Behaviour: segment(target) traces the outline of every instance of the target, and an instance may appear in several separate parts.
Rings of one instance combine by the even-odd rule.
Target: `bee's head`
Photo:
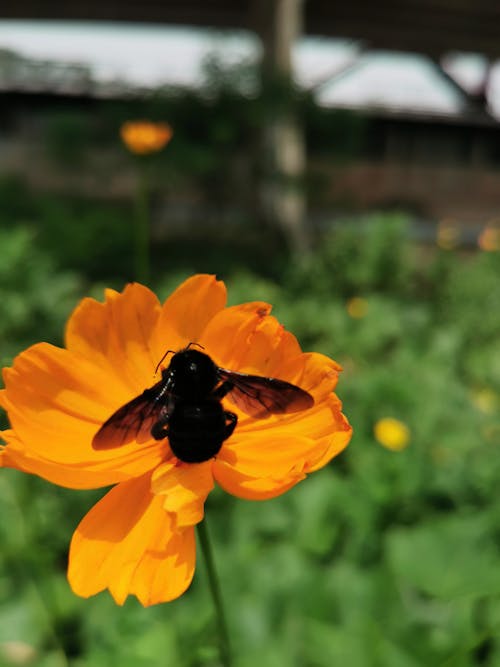
[[[171,383],[171,389],[172,393],[181,398],[196,400],[205,398],[213,389],[217,382],[217,367],[210,357],[206,354],[200,351],[188,347],[174,354],[168,367],[161,373],[164,378],[168,376]]]

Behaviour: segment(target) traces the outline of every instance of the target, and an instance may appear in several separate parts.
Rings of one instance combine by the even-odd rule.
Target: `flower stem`
[[[210,589],[215,609],[217,620],[219,643],[220,656],[223,667],[231,667],[232,664],[228,631],[227,626],[219,581],[216,570],[207,527],[206,517],[203,521],[197,524],[198,535],[207,570]]]
[[[135,231],[134,229],[135,240],[134,244],[135,248],[135,280],[144,284],[147,284],[150,278],[150,250],[149,187],[148,176],[146,165],[139,165],[138,181],[135,202]]]

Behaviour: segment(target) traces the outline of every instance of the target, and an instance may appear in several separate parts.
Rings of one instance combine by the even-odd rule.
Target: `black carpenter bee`
[[[255,418],[263,418],[271,414],[287,413],[306,409],[315,404],[312,396],[301,388],[282,380],[241,373],[218,367],[208,355],[190,346],[173,353],[169,366],[163,370],[161,380],[112,414],[96,433],[92,442],[93,449],[100,450],[115,448],[135,440],[139,443],[145,442],[152,437],[157,440],[168,437],[170,446],[175,456],[182,461],[190,463],[207,461],[218,453],[223,443],[233,432],[237,423],[237,415],[224,409],[221,400],[226,396],[242,411]]]

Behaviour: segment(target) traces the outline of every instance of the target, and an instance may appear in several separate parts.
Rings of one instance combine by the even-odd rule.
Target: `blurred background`
[[[212,493],[208,510],[237,666],[463,667],[500,665],[500,123],[500,5],[494,1],[427,0],[331,2],[316,0],[109,3],[18,0],[0,8],[0,361],[7,366],[23,348],[42,339],[61,345],[65,320],[80,298],[89,294],[101,299],[105,285],[120,289],[130,280],[145,280],[162,297],[192,272],[212,272],[227,281],[231,303],[257,299],[273,302],[275,315],[297,335],[304,349],[328,353],[345,367],[337,390],[355,430],[351,446],[330,465],[284,496],[262,505]],[[103,492],[72,492],[6,469],[0,477],[0,664],[48,667],[216,666],[218,662],[212,609],[202,562],[189,592],[176,602],[145,610],[133,599],[118,609],[106,593],[86,601],[72,596],[65,578],[67,547],[77,522]]]

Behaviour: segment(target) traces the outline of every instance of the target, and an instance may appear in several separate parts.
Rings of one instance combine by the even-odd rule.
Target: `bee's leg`
[[[168,436],[168,430],[167,425],[168,421],[168,417],[159,420],[152,426],[151,430],[151,434],[154,439],[158,440],[162,440]]]
[[[224,381],[212,392],[212,396],[216,399],[219,400],[226,396],[234,387],[232,383],[228,381]]]
[[[224,414],[226,421],[228,422],[225,427],[224,434],[224,439],[229,438],[233,432],[236,426],[237,422],[237,415],[229,411],[225,411]]]

